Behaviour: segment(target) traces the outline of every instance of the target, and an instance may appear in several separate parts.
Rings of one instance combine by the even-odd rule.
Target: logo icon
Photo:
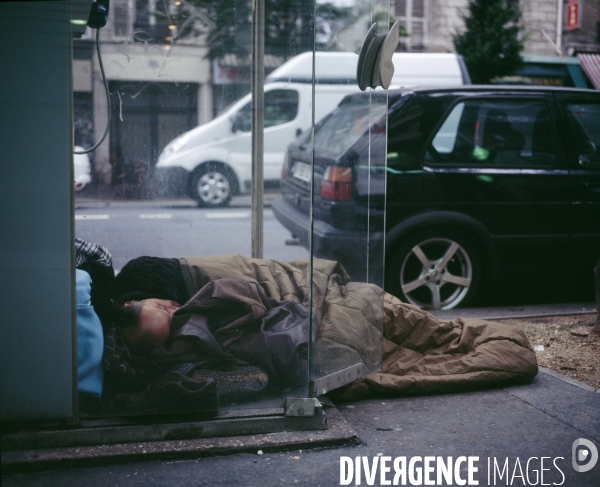
[[[598,450],[594,444],[590,441],[582,438],[579,438],[573,442],[572,449],[572,464],[575,471],[581,473],[591,470],[596,464],[598,460]],[[583,464],[579,463],[583,462]]]

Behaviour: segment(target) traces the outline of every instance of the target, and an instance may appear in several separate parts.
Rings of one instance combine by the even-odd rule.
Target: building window
[[[133,7],[133,1],[127,0],[113,0],[111,6],[110,12],[113,18],[112,25],[114,38],[130,38],[132,34],[132,27],[135,17],[135,11]]]
[[[396,0],[395,5],[395,14],[410,35],[410,36],[401,40],[401,46],[403,45],[404,49],[408,51],[424,51],[426,42],[426,23],[425,19],[426,11],[426,0]]]
[[[172,17],[177,13],[177,8],[172,0],[161,1],[155,0],[112,0],[110,10],[113,40],[132,40],[136,42],[151,42],[162,43],[171,41],[176,32],[175,27],[172,23]]]

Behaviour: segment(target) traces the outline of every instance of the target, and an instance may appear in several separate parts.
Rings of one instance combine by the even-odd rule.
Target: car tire
[[[463,307],[471,301],[478,291],[482,280],[482,269],[481,260],[471,240],[461,233],[451,230],[436,230],[432,229],[410,235],[396,247],[386,271],[386,290],[406,302],[424,309],[438,309],[447,310],[459,306]]]
[[[235,177],[231,169],[221,164],[208,163],[204,165],[192,174],[190,179],[189,192],[190,197],[197,201],[198,206],[208,208],[218,208],[227,206],[230,202],[236,187]]]

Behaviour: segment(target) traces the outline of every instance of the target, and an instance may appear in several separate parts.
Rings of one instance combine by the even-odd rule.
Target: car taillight
[[[345,167],[330,166],[326,168],[320,188],[320,195],[325,198],[333,200],[348,200],[352,199],[352,168]]]

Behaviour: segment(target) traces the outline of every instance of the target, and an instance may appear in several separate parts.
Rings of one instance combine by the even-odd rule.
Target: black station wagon
[[[309,212],[311,199],[310,184],[314,185],[312,241],[314,255],[339,261],[350,269],[362,257],[354,250],[360,248],[366,228],[386,229],[370,235],[370,255],[382,263],[385,252],[385,290],[422,308],[447,309],[466,304],[502,268],[520,267],[534,270],[541,267],[586,268],[591,270],[600,252],[600,95],[599,91],[537,87],[470,86],[451,89],[420,89],[388,92],[387,104],[384,96],[375,93],[350,95],[315,128],[313,172],[310,134],[301,136],[289,147],[283,170],[282,197],[273,203],[273,211],[280,222],[308,248],[311,230]],[[370,166],[367,159],[384,160],[387,153],[387,169]]]

